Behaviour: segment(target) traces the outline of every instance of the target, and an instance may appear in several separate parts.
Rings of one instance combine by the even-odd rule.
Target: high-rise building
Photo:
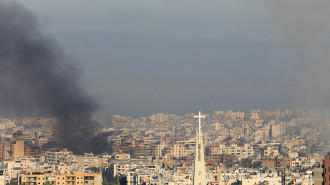
[[[198,116],[194,116],[194,118],[198,118],[199,120],[199,129],[198,129],[196,145],[195,150],[195,157],[194,168],[193,185],[205,185],[207,184],[206,177],[205,165],[204,154],[204,150],[202,133],[201,128],[201,118],[205,118],[205,116],[202,116],[200,110]]]
[[[324,180],[323,176],[324,176],[323,170],[322,166],[323,168],[323,161],[321,160],[319,164],[313,168],[313,177],[314,185],[323,185],[323,178]]]
[[[10,158],[11,152],[11,146],[10,142],[4,141],[0,141],[0,159],[5,159]]]
[[[324,185],[330,185],[330,153],[329,151],[327,155],[325,155],[324,164]]]
[[[12,144],[13,150],[13,157],[16,158],[23,157],[24,155],[24,140],[17,140]]]
[[[10,140],[10,152],[13,158],[17,158],[25,156],[24,155],[24,135],[22,131],[18,131],[14,133],[12,138]]]

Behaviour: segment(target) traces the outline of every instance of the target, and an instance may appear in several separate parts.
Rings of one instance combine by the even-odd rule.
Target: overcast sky
[[[290,108],[295,104],[294,99],[295,93],[293,88],[297,82],[294,77],[303,68],[299,57],[295,55],[288,51],[286,42],[278,38],[278,22],[276,22],[276,9],[271,8],[261,0],[209,0],[205,1],[185,0],[99,0],[95,1],[85,0],[74,1],[62,0],[51,1],[39,0],[18,0],[36,14],[46,34],[56,39],[68,54],[79,60],[83,64],[86,89],[103,103],[106,112],[127,115],[143,115],[160,112],[175,113],[195,112],[200,108],[206,111],[212,111],[221,109],[246,110],[253,108],[267,109]]]

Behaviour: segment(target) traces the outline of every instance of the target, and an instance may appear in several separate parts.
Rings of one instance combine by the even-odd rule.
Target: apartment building
[[[250,157],[250,156],[254,155],[253,147],[249,144],[248,144],[229,143],[227,145],[223,144],[219,144],[208,146],[207,146],[205,151],[207,156],[216,155],[231,155],[236,156],[239,160]]]
[[[92,173],[82,173],[81,171],[77,171],[69,173],[62,174],[52,173],[46,173],[45,171],[41,170],[30,170],[24,172],[20,174],[20,180],[21,184],[26,185],[41,185],[47,182],[51,183],[54,185],[83,185],[88,184],[101,185],[102,183],[102,174]]]
[[[58,152],[46,152],[45,159],[46,162],[52,163],[55,164],[53,163],[67,162],[71,162],[71,160],[73,153],[70,151],[64,149]]]
[[[330,151],[326,156],[325,154],[324,163],[323,161],[324,167],[324,185],[330,185]]]
[[[261,148],[260,150],[262,159],[263,158],[274,158],[278,156],[279,154],[278,150],[272,147],[273,146],[268,146],[264,148]]]

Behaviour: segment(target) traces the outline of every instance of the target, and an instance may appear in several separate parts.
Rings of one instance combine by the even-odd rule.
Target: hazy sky
[[[278,39],[278,24],[274,15],[276,11],[260,0],[209,0],[205,1],[185,0],[99,0],[95,1],[85,0],[74,1],[62,0],[51,1],[39,0],[18,0],[29,9],[36,13],[46,33],[57,40],[67,53],[76,58],[83,64],[86,89],[92,94],[98,97],[108,112],[126,115],[142,115],[159,112],[178,113],[195,112],[200,108],[206,111],[210,111],[222,109],[245,110],[252,108],[270,109],[283,108],[289,108],[294,105],[294,97],[295,76],[303,68],[299,58],[287,51],[286,43]]]

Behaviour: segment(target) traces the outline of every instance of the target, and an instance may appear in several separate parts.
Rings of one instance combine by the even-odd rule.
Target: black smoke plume
[[[92,117],[98,107],[98,103],[84,91],[79,80],[81,70],[79,64],[66,55],[53,39],[45,35],[42,31],[35,15],[17,3],[11,2],[0,2],[0,114],[23,115],[43,114],[53,116],[59,120],[56,126],[59,139],[63,146],[79,154],[86,152],[103,152],[107,147],[107,143],[100,137],[95,137],[95,130],[99,126],[97,122],[93,121]]]

